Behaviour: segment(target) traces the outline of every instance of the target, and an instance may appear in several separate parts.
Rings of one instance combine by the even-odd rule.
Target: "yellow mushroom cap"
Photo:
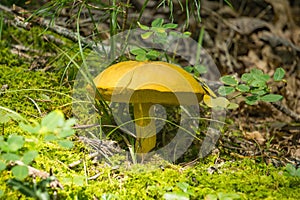
[[[200,85],[190,74],[180,67],[169,63],[157,61],[148,62],[128,61],[124,61],[113,65],[102,72],[94,79],[94,82],[101,95],[104,100],[115,102],[147,103],[159,104],[182,105],[186,104],[189,105],[200,101],[206,92],[204,90]]]

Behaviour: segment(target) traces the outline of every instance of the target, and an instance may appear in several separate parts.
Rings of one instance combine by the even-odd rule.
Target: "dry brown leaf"
[[[299,160],[300,158],[300,148],[299,148],[295,150],[294,157],[298,158]]]
[[[260,19],[249,17],[242,17],[238,18],[230,19],[228,20],[232,28],[239,33],[243,35],[248,35],[259,29],[265,28],[267,29],[271,29],[272,25],[267,22]]]
[[[252,131],[254,132],[245,132],[243,133],[245,138],[249,140],[255,140],[259,145],[263,145],[264,144],[266,140],[265,139],[260,132],[256,131]]]
[[[287,27],[292,28],[295,26],[295,22],[294,22],[291,9],[289,5],[289,1],[287,0],[266,0],[264,1],[272,5],[274,11],[275,17],[275,23],[276,31],[277,31],[281,32],[285,26],[289,26]]]
[[[240,56],[239,59],[240,60],[244,63],[244,65],[248,67],[252,67],[261,69],[265,71],[267,66],[267,61],[263,60],[261,60],[253,50],[249,50],[248,55],[246,56]]]

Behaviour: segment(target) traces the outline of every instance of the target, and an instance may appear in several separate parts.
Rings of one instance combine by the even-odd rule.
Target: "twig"
[[[51,176],[49,173],[42,171],[30,166],[25,165],[22,161],[15,161],[14,164],[21,166],[27,166],[29,171],[29,175],[33,177],[39,177],[43,179],[45,179]],[[50,183],[50,186],[54,188],[60,187],[58,188],[64,189],[62,184],[56,179],[54,181]]]
[[[79,160],[74,162],[68,165],[69,168],[74,168],[74,167],[79,165],[79,164],[83,162],[83,159],[81,159]],[[91,159],[97,157],[99,154],[99,152],[95,152],[91,154],[90,154],[88,158],[89,159]]]
[[[288,108],[288,107],[284,105],[280,102],[275,102],[271,103],[275,108],[287,115],[293,119],[298,122],[300,122],[300,115],[299,115],[293,111]]]
[[[98,124],[89,124],[87,125],[77,125],[72,127],[75,129],[86,129],[96,127],[100,127],[100,125]]]
[[[76,33],[66,28],[57,25],[52,23],[52,21],[47,19],[42,18],[38,18],[31,21],[33,22],[56,33],[65,37],[75,42],[79,42],[78,41],[77,33]],[[30,13],[30,12],[25,10],[25,9],[15,6],[13,10],[5,6],[1,5],[0,6],[0,10],[4,10],[3,11],[8,13],[14,15],[14,19],[13,21],[9,20],[4,20],[5,23],[9,23],[15,26],[17,26],[26,29],[30,29],[30,23],[25,21],[24,17],[17,16],[22,14],[19,12],[23,12]],[[80,37],[81,43],[85,45],[87,45],[91,48],[95,46],[95,43],[91,40],[88,39],[81,36]]]

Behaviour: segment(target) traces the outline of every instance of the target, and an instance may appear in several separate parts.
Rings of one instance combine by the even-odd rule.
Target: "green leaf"
[[[177,187],[179,187],[182,191],[186,193],[188,189],[189,185],[188,183],[184,182],[179,182],[175,185],[177,185]]]
[[[153,43],[160,44],[164,44],[168,42],[167,39],[167,33],[165,32],[156,32],[155,37],[153,39]]]
[[[252,95],[254,96],[250,96],[246,97],[246,98],[245,102],[249,105],[254,105],[259,99],[260,98],[256,95]]]
[[[3,124],[8,122],[11,118],[9,117],[11,116],[6,113],[2,111],[0,113],[0,123],[4,123]]]
[[[51,99],[48,95],[42,94],[39,95],[42,100],[51,100]]]
[[[166,29],[161,27],[154,27],[150,29],[155,32],[157,34],[163,34],[161,33],[166,34]]]
[[[0,196],[1,198],[4,194],[4,191],[0,190]]]
[[[164,19],[160,18],[155,19],[153,22],[152,20],[151,26],[154,27],[161,27],[164,21]]]
[[[0,172],[4,170],[5,168],[6,170],[6,163],[0,160]]]
[[[9,152],[10,150],[8,145],[7,142],[4,141],[2,136],[0,136],[1,139],[2,137],[2,141],[0,138],[0,149],[5,152]]]
[[[186,66],[188,67],[184,67],[184,70],[190,73],[192,73],[192,72],[194,68],[191,66]]]
[[[208,71],[206,66],[202,65],[195,65],[194,67],[197,72],[201,74],[204,74],[208,72],[206,71]]]
[[[16,154],[12,153],[5,153],[1,155],[2,159],[6,161],[15,161],[20,160],[20,156]]]
[[[28,168],[27,166],[23,166],[17,165],[18,166],[14,166],[12,169],[12,172],[15,177],[20,180],[22,180],[26,178],[28,176],[29,172]]]
[[[171,35],[173,39],[182,38],[183,38],[184,35],[182,33],[175,31],[170,31],[169,33],[170,37]]]
[[[265,88],[266,86],[266,82],[261,80],[253,80],[250,84],[250,86],[255,87],[261,88]]]
[[[232,102],[231,101],[227,107],[227,109],[232,109],[233,110],[238,108],[240,106],[237,104]]]
[[[253,75],[263,75],[264,74],[262,70],[258,69],[254,69],[256,68],[252,69],[251,68],[250,73]]]
[[[285,70],[282,68],[277,68],[275,72],[273,77],[274,81],[280,81],[284,78],[285,74]]]
[[[268,92],[263,89],[253,89],[249,92],[252,92],[250,93],[256,95],[261,96],[267,93]]]
[[[73,183],[78,186],[82,186],[80,187],[84,186],[86,178],[85,176],[74,176],[73,179]]]
[[[234,86],[235,86],[239,83],[238,82],[235,77],[230,75],[227,75],[222,77],[221,76],[220,81],[227,85]]]
[[[276,102],[282,100],[283,97],[281,95],[275,94],[268,94],[260,98],[262,101],[269,102]]]
[[[286,165],[285,172],[286,170],[285,175],[288,176],[295,176],[296,174],[296,168],[291,164],[289,163]]]
[[[58,143],[61,147],[69,149],[73,147],[74,145],[72,141],[66,140],[59,140]]]
[[[45,135],[44,140],[47,141],[54,141],[58,139],[58,137],[56,135],[52,134],[47,134],[49,135]]]
[[[236,89],[241,92],[249,92],[250,88],[249,86],[244,84],[241,84],[237,86]]]
[[[73,128],[67,128],[69,129],[64,129],[59,132],[58,134],[58,138],[65,138],[71,136],[75,134],[75,130],[71,129]]]
[[[165,193],[163,196],[164,199],[167,200],[188,200],[190,199],[188,194],[186,194],[183,192],[167,192],[169,193]]]
[[[64,116],[64,114],[60,111],[56,110],[51,112],[42,119],[41,124],[41,131],[42,129],[44,130],[45,128],[45,132],[54,132],[58,127],[62,127],[63,126],[65,121]]]
[[[154,33],[150,31],[142,34],[141,35],[142,39],[147,39]]]
[[[131,53],[134,55],[142,55],[140,54],[145,55],[146,53],[146,51],[144,49],[140,48],[133,48],[135,49],[131,49],[130,52]]]
[[[160,52],[155,50],[150,50],[150,51],[146,53],[146,57],[150,59],[151,60],[158,58],[160,56]]]
[[[149,26],[143,25],[139,22],[137,22],[138,26],[143,30],[149,30],[151,28],[147,27]]]
[[[71,118],[69,119],[65,122],[64,128],[65,127],[71,127],[75,125],[76,123],[76,119],[75,118]]]
[[[235,90],[235,88],[230,86],[220,86],[218,89],[218,93],[223,96],[229,95],[230,94],[234,92]]]
[[[23,154],[22,162],[27,165],[28,165],[37,157],[38,153],[37,151],[33,150],[29,151],[28,151]]]
[[[238,194],[234,193],[226,193],[220,192],[217,194],[219,199],[222,200],[228,200],[239,199],[242,197]]]
[[[212,99],[212,104],[214,105],[213,107],[227,108],[230,102],[229,101],[229,100],[224,97],[218,97],[214,99]]]
[[[114,200],[119,198],[115,195],[110,193],[105,193],[101,195],[101,200]]]
[[[14,152],[15,152],[22,148],[24,144],[25,140],[24,142],[24,137],[22,136],[14,135],[10,135],[7,140],[7,144],[8,144],[9,151]]]
[[[266,82],[270,79],[270,76],[267,74],[259,74],[261,75],[254,74],[253,77],[255,80],[258,80]]]
[[[183,33],[183,36],[186,37],[190,37],[191,36],[191,32],[187,31]]]
[[[33,120],[33,125],[22,123],[24,122],[20,122],[19,127],[24,131],[35,134],[39,133],[39,131],[41,128],[40,124],[38,122],[34,121]]]
[[[296,171],[296,172],[295,176],[298,177],[300,177],[300,169],[299,167]]]
[[[146,56],[146,54],[139,54],[141,55],[137,55],[136,58],[137,61],[144,61],[148,60]]]
[[[218,200],[218,196],[215,194],[209,194],[207,195],[206,195],[204,199],[207,200]]]
[[[34,189],[29,186],[28,182],[25,182],[14,179],[9,179],[7,182],[8,185],[19,191],[23,194],[28,197],[35,197],[33,198],[37,199],[37,197],[34,191]]]
[[[166,29],[173,29],[178,27],[178,25],[176,24],[170,23],[166,23],[168,24],[164,24],[162,27]]]
[[[241,78],[242,81],[249,83],[254,79],[252,74],[248,73],[244,73]]]

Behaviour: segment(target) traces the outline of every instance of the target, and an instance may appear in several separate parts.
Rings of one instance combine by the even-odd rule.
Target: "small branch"
[[[298,122],[300,122],[300,115],[299,115],[293,111],[288,108],[288,107],[284,105],[280,102],[275,102],[271,103],[275,108],[287,115],[293,119]]]
[[[68,165],[69,168],[73,168],[77,166],[84,161],[82,160],[84,159],[80,159],[80,160],[74,162]],[[99,152],[95,152],[91,154],[90,154],[88,158],[88,159],[92,159],[98,156],[99,154]]]
[[[53,24],[53,21],[46,19],[39,17],[41,18],[36,18],[31,20],[31,22],[33,22],[56,33],[65,37],[75,42],[79,42],[78,41],[77,33],[70,30],[64,27]],[[5,23],[9,23],[15,26],[17,26],[23,28],[27,30],[30,29],[30,23],[25,21],[25,18],[23,18],[24,14],[22,13],[26,13],[26,16],[30,17],[29,13],[31,12],[25,10],[25,9],[15,6],[14,7],[12,11],[12,9],[7,7],[0,4],[0,10],[2,10],[7,13],[14,15],[14,20],[4,20]],[[91,48],[95,46],[95,43],[91,40],[88,39],[81,36],[80,35],[80,39],[82,44],[87,45]]]
[[[29,171],[29,176],[35,177],[39,177],[43,179],[45,179],[51,176],[49,173],[42,171],[30,166],[25,165],[22,161],[15,161],[14,164],[21,166],[27,166]],[[54,181],[50,183],[50,186],[54,188],[58,188],[58,187],[62,189],[63,189],[63,185],[56,179]]]

